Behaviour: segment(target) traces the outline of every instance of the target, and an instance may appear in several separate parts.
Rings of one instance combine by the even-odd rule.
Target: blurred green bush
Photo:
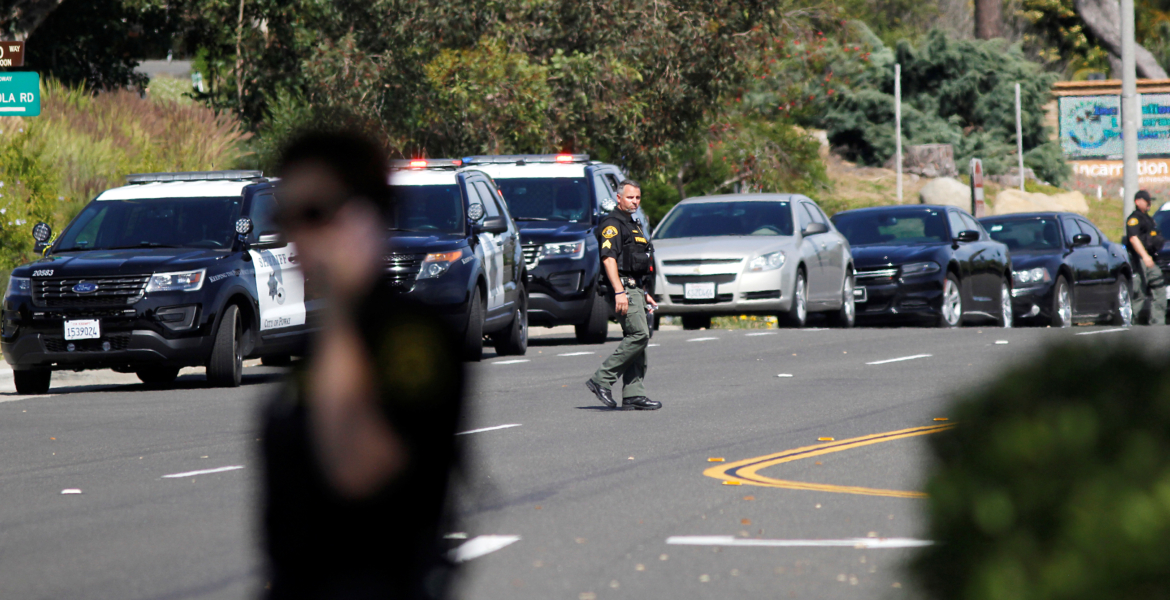
[[[919,553],[910,567],[929,597],[952,600],[1074,600],[1170,597],[1170,554],[1165,545],[1170,529],[1170,376],[1165,374],[1166,354],[1138,348],[1068,345],[1050,349],[1044,356],[975,391],[950,414],[960,425],[929,440],[935,463],[928,481],[929,537],[937,543]]]

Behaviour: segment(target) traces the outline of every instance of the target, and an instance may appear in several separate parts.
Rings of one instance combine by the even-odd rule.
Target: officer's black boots
[[[590,391],[594,393],[601,402],[610,408],[616,408],[616,403],[610,390],[602,388],[591,380],[588,380],[585,385]]]
[[[642,396],[627,398],[623,398],[622,410],[656,410],[662,407],[661,403]]]

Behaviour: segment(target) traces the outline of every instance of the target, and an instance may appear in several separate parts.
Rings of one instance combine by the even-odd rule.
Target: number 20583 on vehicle
[[[100,324],[98,319],[90,319],[88,320],[71,320],[65,321],[64,328],[64,336],[65,340],[76,340],[95,339],[100,338]]]

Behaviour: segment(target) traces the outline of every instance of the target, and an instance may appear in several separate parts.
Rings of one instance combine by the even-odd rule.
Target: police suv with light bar
[[[300,350],[313,312],[306,303],[304,279],[294,248],[283,239],[273,223],[276,204],[272,183],[258,171],[220,171],[130,175],[126,186],[105,191],[88,204],[54,241],[48,224],[38,223],[33,232],[43,259],[13,269],[4,298],[0,348],[13,369],[18,393],[45,393],[49,388],[52,370],[109,368],[122,372],[134,372],[145,384],[165,384],[174,380],[182,366],[206,366],[208,382],[218,386],[238,386],[244,357],[261,356],[266,364],[283,363]]]
[[[615,208],[619,184],[625,177],[618,167],[589,159],[586,154],[556,154],[552,155],[503,155],[466,157],[463,162],[489,174],[498,185],[519,227],[528,274],[529,296],[529,318],[533,323],[549,327],[570,324],[575,325],[577,340],[583,343],[603,343],[606,338],[611,310],[606,299],[596,293],[600,270],[599,246],[593,230],[604,216]],[[634,216],[645,227],[649,223],[640,209]]]
[[[391,161],[390,183],[395,206],[388,218],[388,250],[386,275],[390,289],[440,311],[457,331],[463,332],[465,359],[480,361],[485,335],[492,341],[498,355],[524,355],[528,344],[528,301],[525,266],[517,227],[492,178],[478,169],[467,169],[459,159],[416,159]]]

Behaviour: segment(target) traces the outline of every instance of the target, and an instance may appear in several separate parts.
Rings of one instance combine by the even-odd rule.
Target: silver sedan
[[[654,232],[656,296],[659,300],[659,315],[682,315],[684,328],[693,329],[709,326],[712,315],[762,314],[778,316],[782,325],[804,327],[809,312],[826,311],[833,326],[852,327],[855,318],[853,264],[850,246],[812,199],[794,194],[737,194],[692,198],[682,201],[669,212]]]

